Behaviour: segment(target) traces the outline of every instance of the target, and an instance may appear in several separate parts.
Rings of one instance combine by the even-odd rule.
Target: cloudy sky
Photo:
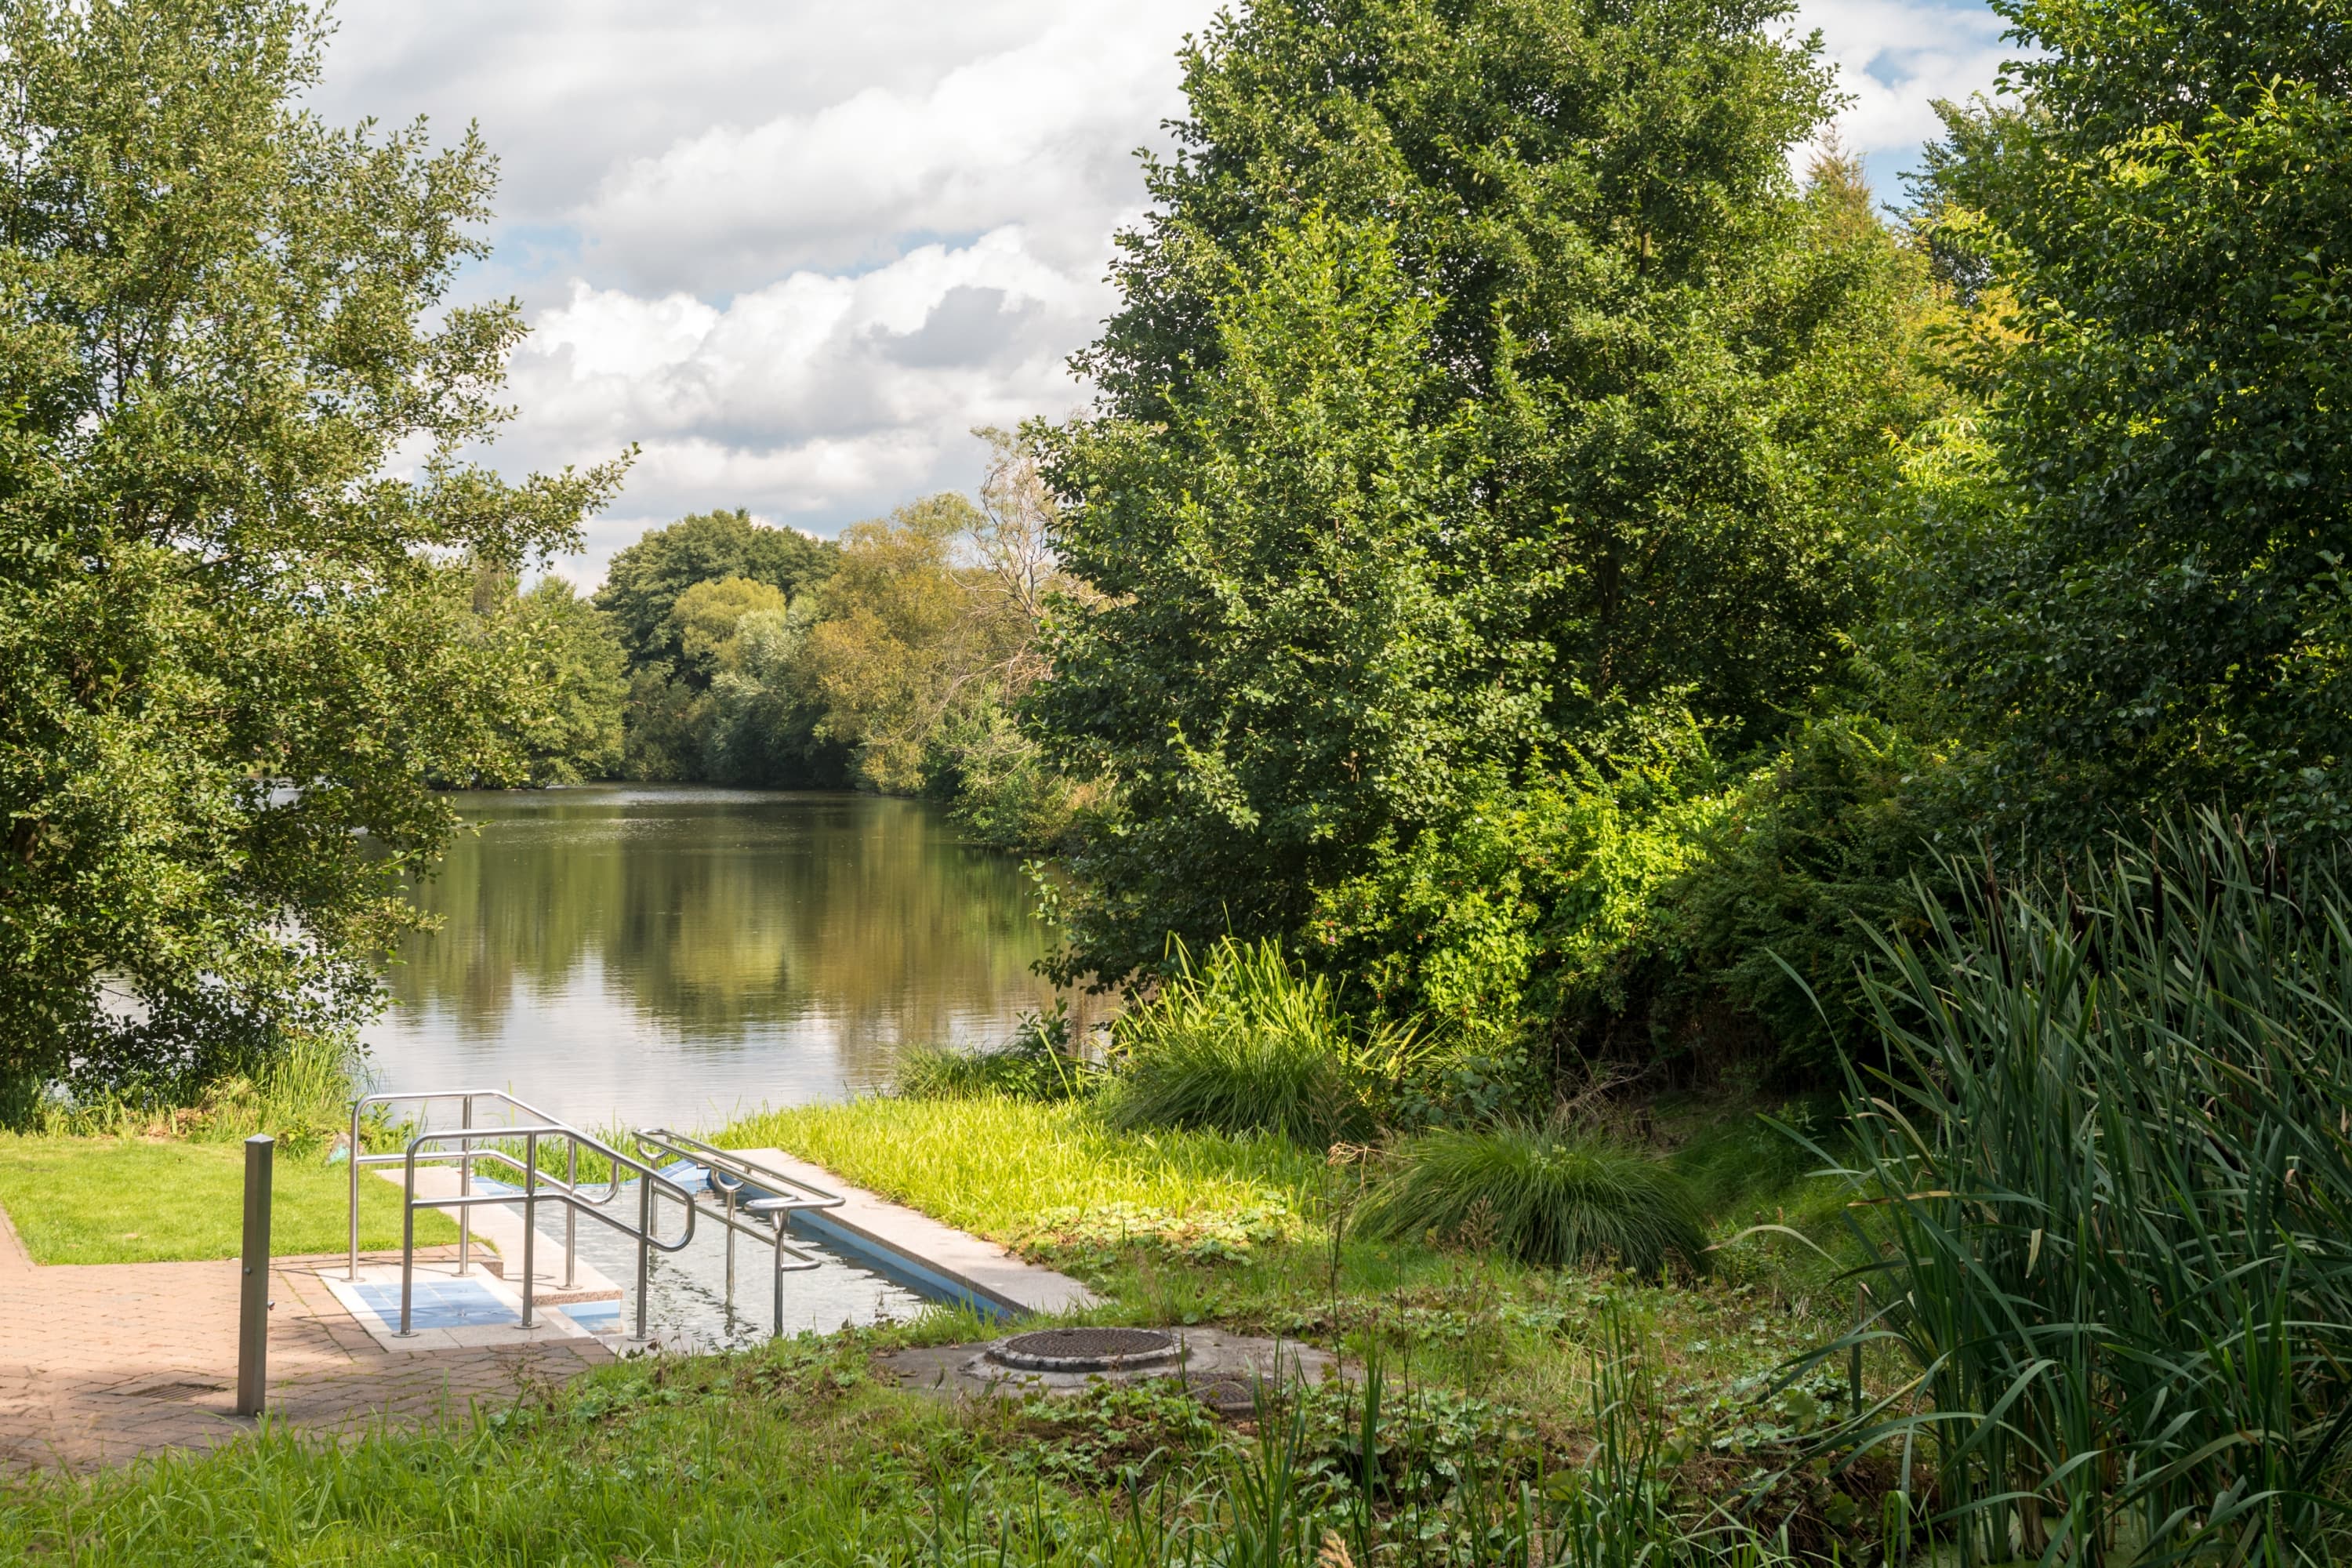
[[[922,493],[976,483],[979,455],[970,426],[1070,412],[1087,397],[1064,363],[1109,309],[1108,236],[1140,209],[1134,151],[1181,109],[1173,48],[1213,13],[1217,0],[342,0],[316,107],[331,120],[431,118],[449,133],[476,120],[502,162],[496,258],[466,279],[469,295],[519,297],[534,328],[511,378],[520,416],[488,457],[511,472],[597,459],[635,440],[643,449],[620,503],[589,526],[589,551],[562,569],[593,584],[613,550],[685,511],[744,505],[758,518],[824,534]],[[1934,124],[1930,100],[1984,89],[2002,58],[1997,19],[1979,4],[1923,0],[1803,0],[1799,26],[1821,30],[1853,102],[1840,129],[1889,197]]]

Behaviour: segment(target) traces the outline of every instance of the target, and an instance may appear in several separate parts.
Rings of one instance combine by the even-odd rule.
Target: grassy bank
[[[1111,1568],[1262,1568],[1376,1561],[1399,1567],[1659,1560],[1689,1540],[1658,1506],[1661,1447],[1640,1420],[1620,1421],[1580,1467],[1548,1448],[1491,1404],[1389,1380],[1367,1388],[1330,1387],[1271,1405],[1238,1430],[1219,1426],[1189,1399],[1132,1389],[1062,1403],[953,1409],[877,1384],[869,1353],[910,1337],[903,1331],[796,1341],[735,1356],[624,1363],[498,1411],[465,1414],[420,1435],[374,1434],[343,1447],[273,1432],[206,1458],[163,1459],[96,1478],[0,1487],[0,1558],[88,1564],[371,1564],[705,1568],[710,1564],[1086,1564]],[[1741,1568],[1766,1568],[1773,1545],[1740,1530]]]

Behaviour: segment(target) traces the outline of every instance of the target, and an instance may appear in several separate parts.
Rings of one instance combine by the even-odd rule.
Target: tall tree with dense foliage
[[[1989,408],[1942,495],[1920,557],[1930,575],[1927,664],[1996,748],[1981,788],[1987,803],[2065,838],[2096,829],[2115,809],[2225,796],[2290,833],[2341,833],[2352,810],[2352,7],[2268,0],[2233,6],[1995,0],[2030,57],[2010,69],[2007,95],[1947,114],[1949,137],[1934,151],[1922,204],[1934,244],[1995,326],[1977,363]]]
[[[1155,213],[1122,243],[1122,308],[1081,362],[1103,391],[1098,414],[1048,434],[1067,566],[1103,596],[1064,616],[1036,720],[1069,773],[1114,780],[1124,804],[1078,855],[1068,966],[1113,977],[1158,961],[1165,934],[1297,933],[1327,889],[1462,826],[1532,780],[1654,752],[1656,734],[1697,732],[1732,752],[1768,740],[1840,660],[1840,632],[1865,611],[1893,476],[1891,440],[1935,402],[1910,353],[1927,284],[1840,163],[1801,189],[1788,156],[1822,128],[1836,101],[1815,43],[1781,36],[1777,5],[1670,0],[1607,6],[1571,0],[1259,0],[1215,26],[1184,55],[1190,110],[1174,160],[1147,165]]]
[[[830,574],[836,551],[833,544],[793,531],[756,524],[743,509],[693,514],[654,531],[615,554],[594,602],[614,619],[634,670],[680,658],[683,650],[673,612],[680,596],[696,584],[738,577],[768,585],[788,598],[822,582]]]
[[[407,918],[399,881],[425,864],[455,823],[426,779],[507,775],[524,766],[515,734],[536,694],[500,638],[480,637],[460,556],[506,569],[577,542],[579,520],[613,491],[618,466],[508,484],[457,455],[496,427],[505,358],[524,330],[512,302],[453,307],[446,296],[458,268],[480,255],[493,162],[474,136],[436,152],[421,124],[390,133],[329,129],[294,105],[317,77],[323,22],[289,0],[25,0],[0,9],[0,1100],[61,1076],[166,1079],[248,1063],[305,1031],[341,1030],[373,999],[372,954]],[[389,464],[422,449],[413,479],[388,478]]]
[[[521,775],[478,779],[475,783],[555,784],[613,777],[623,762],[623,704],[627,691],[625,654],[607,618],[562,578],[551,574],[527,591],[518,592],[514,579],[504,572],[482,571],[473,584],[472,606],[485,636],[499,641],[509,668],[516,669],[530,698],[507,715],[501,728],[523,760]]]
[[[625,771],[632,777],[655,780],[723,779],[729,782],[803,786],[838,784],[846,777],[841,750],[813,736],[814,716],[799,702],[762,703],[759,722],[782,727],[754,735],[745,729],[740,702],[730,717],[712,686],[720,670],[719,648],[744,616],[780,608],[817,586],[831,574],[839,552],[834,542],[754,522],[747,510],[740,509],[695,514],[648,532],[616,554],[593,601],[611,621],[625,652],[630,685],[625,708]]]

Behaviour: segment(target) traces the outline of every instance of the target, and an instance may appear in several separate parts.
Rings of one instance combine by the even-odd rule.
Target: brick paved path
[[[213,1447],[253,1431],[255,1423],[233,1415],[239,1265],[236,1261],[36,1268],[0,1214],[0,1473],[51,1467],[90,1468],[166,1449]],[[406,1424],[465,1412],[474,1401],[506,1404],[531,1382],[561,1382],[611,1356],[602,1344],[587,1340],[556,1341],[494,1349],[387,1353],[328,1293],[318,1271],[341,1259],[279,1259],[274,1264],[269,1352],[272,1418],[305,1428],[350,1432],[385,1419]]]

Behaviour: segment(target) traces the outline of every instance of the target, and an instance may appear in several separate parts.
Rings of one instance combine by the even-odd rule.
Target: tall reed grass
[[[1666,1166],[1590,1131],[1553,1123],[1506,1121],[1486,1128],[1432,1130],[1404,1143],[1391,1154],[1390,1169],[1357,1211],[1354,1228],[1367,1237],[1493,1245],[1530,1264],[1549,1267],[1616,1259],[1638,1273],[1655,1276],[1671,1258],[1697,1272],[1706,1266],[1706,1233],[1698,1205],[1684,1182]]]
[[[1917,941],[1887,939],[1866,987],[1887,1057],[1854,1076],[1856,1229],[1880,1260],[1862,1271],[1869,1306],[1854,1334],[1827,1353],[1893,1346],[1910,1376],[1845,1436],[1933,1469],[1932,1531],[1962,1566],[1982,1563],[2323,1563],[2341,1518],[2352,1394],[2352,911],[2334,860],[2287,865],[2271,846],[2210,815],[2165,827],[2147,849],[2128,847],[2017,886],[1976,869],[1957,914],[1927,901],[1928,929]]]
[[[1110,1081],[1102,1100],[1105,1117],[1116,1128],[1207,1129],[1234,1133],[1265,1131],[1313,1148],[1371,1134],[1380,1087],[1394,1082],[1426,1047],[1414,1031],[1389,1023],[1360,1026],[1341,1014],[1328,981],[1296,971],[1273,942],[1246,944],[1224,938],[1199,962],[1178,942],[1173,950],[1177,970],[1154,996],[1129,1009],[1114,1024]]]

